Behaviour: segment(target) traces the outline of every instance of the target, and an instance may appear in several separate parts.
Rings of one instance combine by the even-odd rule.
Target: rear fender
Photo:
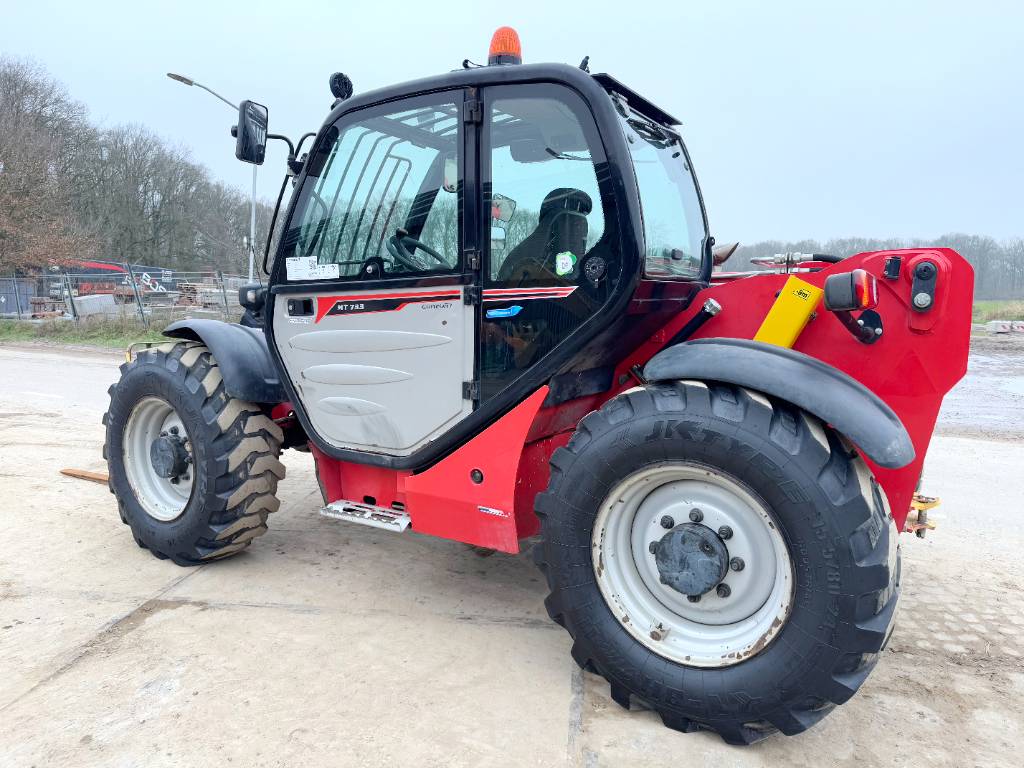
[[[216,320],[202,319],[190,319],[173,323],[163,331],[164,335],[174,338],[200,341],[210,349],[220,369],[227,394],[233,397],[255,403],[278,403],[287,399],[274,363],[269,353],[265,336],[261,329]]]
[[[895,469],[905,466],[915,459],[915,450],[909,435],[895,412],[861,383],[839,370],[805,354],[781,347],[745,339],[707,338],[673,346],[654,356],[644,368],[644,377],[651,382],[684,379],[716,381],[747,387],[792,403],[829,424],[856,444],[878,466]]]

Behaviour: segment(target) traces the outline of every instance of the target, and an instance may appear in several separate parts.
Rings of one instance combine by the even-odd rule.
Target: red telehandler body
[[[966,261],[951,249],[934,248],[866,253],[843,259],[821,254],[780,257],[768,272],[721,273],[696,179],[675,118],[610,76],[559,64],[520,65],[517,37],[505,27],[496,34],[488,67],[475,67],[355,96],[344,75],[332,77],[333,109],[304,156],[292,149],[287,180],[295,189],[279,230],[268,283],[242,288],[243,323],[185,320],[165,329],[170,341],[130,354],[104,420],[111,489],[138,545],[184,566],[238,553],[265,530],[285,470],[278,457],[286,447],[313,453],[326,516],[400,532],[408,529],[515,554],[528,538],[549,586],[548,613],[572,635],[575,662],[608,680],[617,703],[643,702],[675,730],[713,729],[730,743],[748,744],[772,732],[800,733],[854,694],[873,668],[892,631],[900,589],[899,531],[904,527],[943,396],[966,372],[974,275]],[[244,101],[236,130],[238,158],[261,164],[268,136],[266,108]]]

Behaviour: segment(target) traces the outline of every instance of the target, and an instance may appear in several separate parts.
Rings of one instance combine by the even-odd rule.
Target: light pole
[[[252,282],[254,274],[255,252],[256,212],[257,178],[257,166],[253,163],[252,170],[252,180],[249,241],[248,246],[248,280]],[[208,87],[185,76],[174,73],[166,73],[169,78],[188,86],[193,86],[203,89],[230,107],[237,112],[238,106]]]

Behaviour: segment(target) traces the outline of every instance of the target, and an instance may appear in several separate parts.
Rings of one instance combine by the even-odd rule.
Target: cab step
[[[403,532],[410,526],[411,520],[410,516],[405,512],[363,503],[344,500],[337,500],[320,509],[320,514],[326,517],[346,521],[397,532]]]

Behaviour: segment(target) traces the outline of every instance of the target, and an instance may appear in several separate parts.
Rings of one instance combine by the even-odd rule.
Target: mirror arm
[[[297,159],[297,150],[301,148],[306,139],[317,134],[309,132],[300,137],[297,147],[286,135],[267,133],[267,140],[273,139],[283,141],[288,145],[289,151],[287,160],[288,174],[293,177],[298,175],[302,168],[303,162]],[[235,128],[232,128],[232,135],[235,136]]]
[[[302,146],[307,138],[313,137],[317,136],[315,132],[307,132],[301,136],[297,144],[296,152],[302,148]]]
[[[295,157],[295,147],[292,142],[287,136],[279,134],[267,133],[267,139],[274,139],[284,141],[288,145],[289,149],[289,153],[290,157]]]

